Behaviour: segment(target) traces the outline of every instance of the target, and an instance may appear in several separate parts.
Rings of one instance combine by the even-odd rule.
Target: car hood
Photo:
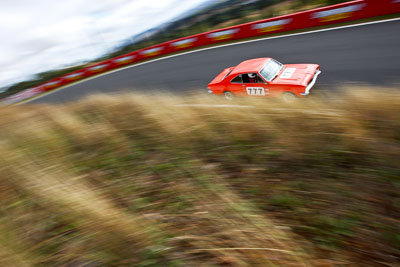
[[[312,79],[315,74],[317,69],[319,69],[319,65],[315,64],[287,64],[271,82],[273,84],[295,85],[306,86]]]

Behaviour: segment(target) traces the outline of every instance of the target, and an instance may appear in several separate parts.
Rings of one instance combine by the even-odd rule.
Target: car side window
[[[249,83],[249,78],[248,74],[243,74],[242,77],[244,83]]]
[[[264,83],[264,82],[261,78],[257,73],[250,73],[246,74],[242,74],[242,78],[244,83]]]
[[[243,82],[242,79],[241,75],[236,76],[233,80],[232,78],[231,83],[242,83]]]
[[[265,82],[257,73],[256,76],[257,83],[265,83]]]

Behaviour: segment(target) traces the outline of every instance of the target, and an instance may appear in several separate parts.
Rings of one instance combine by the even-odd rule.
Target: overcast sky
[[[113,46],[130,37],[141,32],[169,21],[207,0],[0,0],[0,88],[28,78],[35,73],[58,68],[95,58],[110,50]]]

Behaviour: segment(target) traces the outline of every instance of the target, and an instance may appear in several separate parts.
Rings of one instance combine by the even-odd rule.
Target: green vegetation
[[[317,98],[304,99],[290,106],[279,102],[254,99],[239,99],[234,104],[244,106],[219,108],[200,105],[189,106],[184,104],[228,104],[221,99],[203,96],[180,97],[164,95],[99,95],[68,105],[27,105],[1,108],[0,179],[0,265],[5,266],[262,266],[327,266],[334,265],[361,266],[382,264],[392,266],[398,264],[400,255],[400,163],[400,92],[381,89],[364,92],[358,88],[358,92],[321,100]]]

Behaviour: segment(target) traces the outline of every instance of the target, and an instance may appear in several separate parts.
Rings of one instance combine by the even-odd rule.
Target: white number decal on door
[[[270,90],[266,89],[264,91],[264,88],[262,87],[246,87],[246,90],[248,95],[264,96],[269,93],[267,92]]]

